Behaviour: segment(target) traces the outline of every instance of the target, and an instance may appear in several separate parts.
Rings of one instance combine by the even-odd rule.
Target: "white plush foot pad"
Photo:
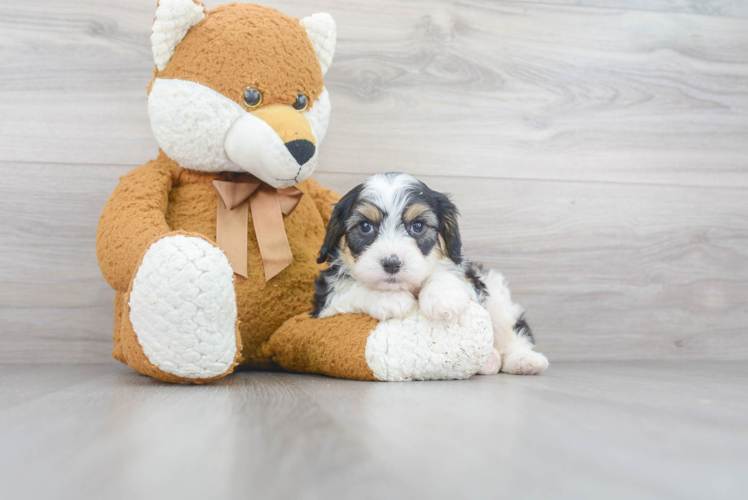
[[[418,311],[403,319],[396,319],[380,322],[368,338],[365,351],[365,358],[375,377],[383,381],[465,379],[477,373],[488,361],[493,351],[493,333],[491,321],[487,311],[475,302],[471,302],[466,312],[461,315],[456,323],[431,322]]]
[[[211,378],[224,374],[233,364],[237,349],[235,332],[237,312],[232,269],[225,254],[202,238],[177,235],[163,238],[149,247],[135,277],[129,303],[131,323],[146,356],[152,364],[164,372],[187,378]]]

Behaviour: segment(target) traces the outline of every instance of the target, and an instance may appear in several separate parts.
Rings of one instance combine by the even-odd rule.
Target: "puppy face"
[[[459,265],[462,261],[461,245],[457,221],[457,209],[444,194],[433,191],[416,179],[403,173],[388,173],[371,177],[348,193],[335,206],[318,262],[335,261],[345,266],[358,282],[376,290],[417,290],[440,263],[447,261]]]

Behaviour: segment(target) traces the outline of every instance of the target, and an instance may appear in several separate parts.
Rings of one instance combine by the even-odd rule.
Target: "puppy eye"
[[[359,227],[362,233],[367,234],[371,233],[373,231],[373,227],[371,223],[365,221],[361,223]]]
[[[245,105],[250,108],[258,107],[262,100],[262,95],[259,90],[254,88],[248,87],[244,90],[244,94],[243,96]]]
[[[412,224],[411,228],[412,232],[416,234],[421,234],[424,230],[424,224],[420,221],[416,221]]]
[[[306,108],[308,104],[308,100],[306,96],[303,94],[299,93],[297,96],[296,100],[293,104],[294,109],[299,110],[297,111],[302,111]]]

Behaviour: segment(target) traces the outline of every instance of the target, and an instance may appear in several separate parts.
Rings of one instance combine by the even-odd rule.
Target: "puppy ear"
[[[334,258],[339,246],[340,241],[345,234],[346,228],[346,221],[363,188],[363,185],[359,185],[348,193],[334,206],[330,220],[328,224],[327,231],[324,241],[317,259],[317,263],[321,264]]]
[[[439,225],[438,231],[444,242],[445,251],[448,257],[456,264],[461,264],[463,258],[462,254],[461,241],[457,219],[459,215],[458,209],[451,201],[447,195],[432,191],[432,196],[436,203],[436,208]]]

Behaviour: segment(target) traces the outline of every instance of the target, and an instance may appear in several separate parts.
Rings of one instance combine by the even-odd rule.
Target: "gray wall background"
[[[748,355],[748,2],[737,0],[581,0],[523,1],[267,0],[263,3],[300,18],[315,11],[329,11],[337,20],[339,37],[335,61],[326,78],[333,102],[333,115],[316,179],[343,192],[373,173],[400,169],[418,176],[435,188],[451,192],[463,212],[462,227],[469,256],[504,271],[537,333],[540,349],[553,360],[632,359],[745,359]],[[97,217],[119,176],[157,155],[147,116],[146,87],[152,75],[149,35],[156,0],[3,0],[0,9],[0,362],[107,362],[110,358],[113,293],[98,272],[94,248]]]

